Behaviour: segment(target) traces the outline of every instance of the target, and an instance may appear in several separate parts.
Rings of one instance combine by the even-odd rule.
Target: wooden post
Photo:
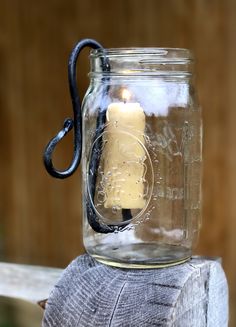
[[[138,270],[113,268],[99,263],[86,254],[74,260],[63,273],[61,278],[52,291],[47,303],[43,321],[43,327],[70,327],[142,327],[155,326],[194,327],[228,327],[228,290],[226,278],[219,260],[194,256],[189,262],[173,267],[158,269]]]

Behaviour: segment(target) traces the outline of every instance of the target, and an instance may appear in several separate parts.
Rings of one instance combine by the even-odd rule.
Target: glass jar
[[[83,102],[83,235],[85,247],[88,253],[101,262],[114,266],[140,268],[161,267],[180,263],[189,259],[198,237],[201,212],[201,144],[202,140],[201,113],[196,97],[196,91],[193,85],[193,59],[189,50],[170,48],[121,48],[119,49],[102,49],[92,50],[90,56],[91,65],[90,84]]]

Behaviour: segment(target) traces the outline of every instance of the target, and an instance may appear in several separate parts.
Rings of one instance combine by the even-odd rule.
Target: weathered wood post
[[[219,260],[194,256],[189,262],[179,265],[162,269],[153,269],[141,270],[113,268],[99,263],[86,254],[74,260],[63,273],[61,278],[52,291],[47,303],[43,321],[43,327],[69,327],[138,327],[156,326],[195,327],[228,327],[228,290],[226,278]]]

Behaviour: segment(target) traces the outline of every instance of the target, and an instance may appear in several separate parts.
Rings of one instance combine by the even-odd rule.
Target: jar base
[[[93,258],[102,263],[110,266],[122,268],[139,269],[143,269],[162,268],[177,265],[183,263],[187,261],[191,258],[191,250],[187,248],[182,246],[168,245],[159,245],[151,243],[149,244],[134,244],[130,245],[113,247],[109,247],[106,245],[100,245],[86,250]]]

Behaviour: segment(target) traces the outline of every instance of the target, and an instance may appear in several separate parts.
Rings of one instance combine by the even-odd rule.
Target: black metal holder
[[[73,106],[74,120],[67,118],[64,122],[62,130],[47,144],[44,154],[44,164],[47,171],[50,175],[56,178],[63,179],[72,175],[75,171],[80,163],[82,150],[82,119],[81,104],[78,92],[76,77],[76,66],[78,57],[81,51],[86,47],[90,47],[94,49],[104,48],[98,42],[92,39],[84,39],[77,43],[77,44],[72,51],[69,58],[68,69],[69,88]],[[66,170],[60,171],[55,168],[52,162],[52,155],[56,146],[60,141],[74,126],[74,145],[73,158],[70,165]],[[94,230],[99,233],[110,233],[124,229],[129,224],[128,220],[132,218],[130,209],[122,209],[123,222],[127,221],[128,222],[121,225],[106,225],[99,220],[93,207],[92,207],[89,197],[86,201],[88,222],[93,229]],[[91,174],[91,187],[90,192],[93,200],[94,198],[96,189],[97,171],[100,159],[99,152],[102,145],[102,140],[100,137],[100,141],[96,143],[96,147],[92,153],[89,165],[89,171]],[[107,107],[106,103],[102,101],[99,109],[96,127],[96,130],[94,139],[96,140],[103,131],[106,120],[106,111]],[[101,60],[101,64],[103,72],[110,72],[110,67],[109,62],[106,58]],[[105,98],[110,88],[105,84],[103,99]],[[109,77],[104,77],[104,79],[109,80]]]
[[[72,101],[73,110],[74,116],[74,120],[67,118],[64,122],[62,130],[50,141],[46,147],[44,154],[44,164],[46,169],[51,176],[61,179],[67,178],[73,174],[77,168],[79,164],[81,159],[82,147],[82,118],[81,105],[77,87],[76,76],[76,66],[78,57],[81,51],[86,47],[90,47],[94,49],[103,48],[100,44],[94,40],[90,39],[84,39],[77,44],[72,51],[69,58],[68,67],[68,76],[70,93]],[[66,170],[60,171],[56,169],[53,165],[52,160],[52,155],[54,150],[56,146],[60,141],[74,126],[74,146],[73,157],[72,161],[70,165]]]

